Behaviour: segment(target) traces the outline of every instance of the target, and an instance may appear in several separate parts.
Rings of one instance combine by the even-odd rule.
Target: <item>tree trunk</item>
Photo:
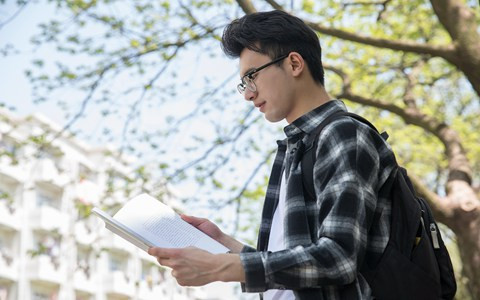
[[[461,211],[456,212],[451,221],[455,224],[451,227],[456,235],[457,243],[463,267],[462,268],[462,275],[468,278],[467,287],[473,299],[480,299],[480,283],[479,285],[480,277],[480,212],[479,209],[471,212]]]

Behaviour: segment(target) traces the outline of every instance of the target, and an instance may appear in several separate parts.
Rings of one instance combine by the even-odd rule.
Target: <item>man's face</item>
[[[288,57],[281,61],[282,69],[275,64],[267,67],[254,74],[251,79],[256,87],[255,92],[246,87],[243,96],[248,101],[252,101],[255,107],[259,108],[260,112],[264,113],[267,120],[271,122],[277,122],[286,118],[289,120],[288,116],[293,111],[294,105],[293,89],[292,84],[292,79],[289,75],[288,69],[285,70],[288,65]],[[244,49],[240,56],[240,78],[242,78],[252,70],[260,67],[272,61],[269,56],[252,51],[248,49]]]

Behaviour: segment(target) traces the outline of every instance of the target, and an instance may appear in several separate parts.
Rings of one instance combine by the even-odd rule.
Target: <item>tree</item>
[[[218,209],[233,204],[238,212],[259,205],[273,148],[264,144],[265,137],[277,134],[278,129],[267,126],[251,108],[239,108],[234,100],[234,67],[221,57],[218,41],[224,27],[232,18],[259,10],[282,9],[303,18],[320,36],[327,75],[326,88],[332,95],[347,102],[352,109],[370,118],[377,126],[391,133],[391,143],[401,164],[406,165],[418,192],[431,204],[437,219],[451,229],[459,249],[467,288],[472,298],[480,298],[480,252],[480,145],[480,118],[480,43],[478,1],[449,0],[311,1],[188,0],[182,1],[131,1],[125,2],[69,0],[53,2],[69,18],[51,21],[42,26],[42,31],[34,40],[35,44],[55,44],[60,54],[56,67],[58,71],[54,77],[42,72],[53,60],[38,59],[33,62],[36,67],[27,73],[36,87],[37,101],[54,101],[51,94],[66,86],[78,88],[79,104],[60,100],[59,104],[70,110],[70,121],[64,128],[73,131],[77,121],[92,105],[106,117],[112,116],[125,118],[122,128],[115,133],[121,136],[122,150],[140,155],[152,152],[159,176],[171,182],[177,182],[193,176],[202,185],[213,187],[217,196],[220,191],[226,200],[210,203]],[[184,113],[170,116],[162,124],[164,130],[147,130],[139,124],[151,109],[167,109],[173,102],[186,98],[195,106],[184,109]],[[228,65],[231,71],[201,65],[203,69],[194,81],[179,70],[192,69],[191,65],[182,65],[187,51],[195,51],[200,62],[210,55],[220,55],[214,60]],[[175,137],[191,136],[182,151],[175,149],[173,154],[177,160],[164,161],[160,158],[169,148],[164,146]],[[240,213],[236,223],[239,228],[250,223]],[[105,126],[106,137],[111,136],[113,128]],[[200,93],[180,94],[186,88]],[[251,168],[244,167],[246,161],[254,162]],[[246,205],[241,205],[246,199],[256,200]],[[200,131],[192,130],[202,123]]]

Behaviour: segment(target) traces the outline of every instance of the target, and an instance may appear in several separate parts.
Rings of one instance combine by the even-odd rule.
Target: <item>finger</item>
[[[154,256],[155,256],[158,258],[167,259],[178,256],[181,249],[169,248],[152,247],[148,249],[148,254]]]
[[[182,214],[181,213],[181,218],[188,223],[194,226],[197,226],[201,224],[207,220],[203,218],[193,217],[195,216],[190,216]]]
[[[171,273],[172,277],[177,278],[178,274],[178,271],[173,269],[172,269]]]
[[[167,259],[157,258],[158,263],[162,266],[169,267],[169,268],[173,268],[173,261],[171,259]]]

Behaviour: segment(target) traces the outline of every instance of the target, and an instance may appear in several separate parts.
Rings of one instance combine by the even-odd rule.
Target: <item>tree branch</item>
[[[123,129],[122,134],[122,139],[121,146],[119,151],[121,156],[125,147],[127,140],[126,136],[130,123],[133,119],[138,106],[143,100],[148,90],[158,79],[166,70],[172,60],[170,59],[165,62],[164,67],[157,72],[143,89],[142,93],[137,101],[133,104]],[[174,51],[171,57],[176,56],[181,47],[177,47]]]
[[[285,11],[285,9],[279,4],[275,1],[273,0],[264,0],[272,6],[272,8],[276,9],[277,10],[281,10]]]
[[[451,219],[454,214],[454,211],[448,200],[439,196],[435,193],[430,190],[418,177],[413,174],[409,173],[408,175],[413,185],[418,196],[426,200],[429,204],[434,214],[436,219],[440,222],[450,227],[453,225]]]
[[[173,178],[177,176],[186,170],[192,167],[200,162],[205,160],[212,152],[220,146],[224,145],[228,143],[236,140],[242,136],[245,132],[255,121],[250,122],[252,123],[241,125],[235,128],[239,131],[235,135],[231,134],[227,135],[233,137],[217,141],[206,150],[201,156],[178,169],[173,172],[168,178]],[[253,108],[249,109],[244,118],[245,119],[253,112]]]
[[[420,127],[436,136],[445,146],[449,164],[448,168],[449,172],[449,176],[447,184],[447,197],[443,198],[434,193],[426,186],[414,174],[408,174],[418,195],[428,201],[436,217],[441,222],[454,229],[454,223],[456,211],[467,212],[474,212],[480,209],[480,203],[471,186],[472,180],[472,172],[471,167],[457,133],[445,124],[425,114],[421,113],[415,105],[411,103],[409,107],[404,108],[376,99],[362,97],[351,92],[351,81],[347,74],[341,70],[327,65],[325,69],[330,70],[342,78],[343,84],[343,91],[336,98],[343,98],[364,105],[374,107],[391,112],[402,118],[408,124],[412,124]]]
[[[376,47],[400,51],[409,52],[420,54],[425,54],[434,57],[441,57],[450,61],[454,60],[455,49],[453,45],[443,46],[439,46],[431,45],[409,41],[396,41],[380,38],[375,38],[338,29],[327,27],[313,22],[305,21],[313,29],[321,33],[336,37],[341,39]]]
[[[260,163],[258,163],[254,170],[252,172],[247,180],[242,187],[237,195],[226,202],[225,204],[230,204],[234,202],[238,203],[237,204],[236,211],[236,218],[233,233],[233,235],[236,235],[238,231],[239,225],[239,220],[241,205],[242,196],[243,196],[251,182],[253,180],[260,170],[262,166],[264,166],[275,152],[276,152],[276,148],[275,150],[270,151]]]
[[[447,29],[455,43],[448,45],[432,45],[424,43],[419,43],[411,41],[394,41],[386,39],[376,38],[354,33],[339,29],[327,27],[313,22],[305,21],[305,23],[318,32],[345,40],[375,47],[380,48],[426,55],[433,57],[441,57],[461,70],[468,79],[476,93],[480,96],[480,61],[480,35],[477,30],[478,26],[473,12],[466,6],[458,0],[431,0],[432,5],[443,26]],[[283,7],[273,0],[266,0],[273,8],[283,10]],[[246,13],[252,13],[245,10]]]
[[[391,112],[402,118],[408,124],[412,124],[420,127],[434,135],[442,142],[445,148],[449,163],[449,182],[456,180],[464,181],[471,185],[472,181],[472,170],[457,132],[444,123],[436,119],[421,112],[416,106],[403,108],[391,103],[376,99],[363,97],[353,93],[351,90],[351,80],[347,74],[337,68],[326,65],[325,69],[329,70],[340,76],[343,82],[343,91],[336,97],[346,99],[364,105],[374,107]]]
[[[245,14],[249,14],[253,13],[257,11],[253,5],[251,1],[252,0],[237,0],[237,2],[238,4],[245,13]]]
[[[16,18],[27,5],[31,1],[24,1],[20,6],[16,12],[6,20],[4,22],[0,23],[0,30],[2,30],[4,26],[5,26]]]
[[[354,33],[343,30],[328,27],[315,23],[304,20],[306,24],[316,31],[328,35],[336,37],[341,39],[359,43],[376,47],[400,51],[411,52],[419,54],[426,54],[435,57],[441,57],[450,61],[454,60],[455,48],[453,45],[443,46],[438,46],[414,42],[412,41],[394,41],[386,39],[369,37],[364,35]],[[283,10],[285,9],[274,0],[266,0],[273,8]]]
[[[414,95],[413,91],[414,87],[418,84],[418,76],[421,71],[421,68],[424,66],[427,59],[422,58],[418,60],[411,66],[405,66],[404,63],[405,54],[402,58],[402,64],[401,71],[405,78],[407,83],[405,89],[403,100],[406,106],[407,107],[413,109],[417,109],[416,101]],[[407,72],[405,68],[411,68],[411,72]]]
[[[475,14],[469,7],[465,5],[463,1],[455,0],[431,0],[432,7],[440,22],[448,32],[452,39],[456,49],[455,59],[449,61],[457,66],[461,70],[462,70],[472,85],[478,96],[480,96],[480,34],[478,31],[478,25]]]

